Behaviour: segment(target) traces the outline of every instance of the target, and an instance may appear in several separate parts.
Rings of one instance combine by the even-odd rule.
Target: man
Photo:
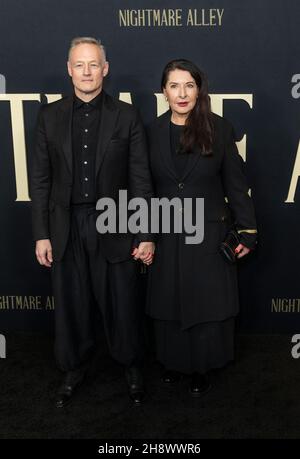
[[[96,228],[96,201],[102,197],[110,197],[117,201],[119,190],[127,190],[130,197],[152,198],[152,190],[144,131],[136,111],[132,106],[113,99],[103,91],[102,86],[109,69],[104,48],[98,40],[88,37],[80,37],[72,40],[67,65],[74,88],[74,95],[41,107],[37,124],[36,147],[31,176],[31,191],[34,238],[36,242],[36,258],[42,266],[51,267],[55,310],[55,354],[60,369],[64,371],[64,379],[56,395],[56,406],[60,408],[70,401],[75,391],[84,379],[94,344],[94,305],[100,308],[110,353],[117,361],[126,366],[126,377],[131,399],[137,404],[141,403],[145,394],[142,376],[139,368],[143,360],[142,305],[138,301],[138,265],[132,258],[139,259],[147,264],[151,263],[154,247],[148,234],[139,234],[135,238],[130,234],[98,234]]]

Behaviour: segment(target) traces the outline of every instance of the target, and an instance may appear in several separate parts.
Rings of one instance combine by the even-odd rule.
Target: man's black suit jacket
[[[72,130],[73,96],[70,96],[41,107],[38,118],[36,134],[36,147],[30,177],[30,191],[32,202],[32,212],[34,240],[51,239],[54,260],[58,261],[62,259],[68,239],[70,227],[70,209],[73,177]],[[152,195],[152,189],[145,135],[143,127],[136,110],[130,105],[114,99],[104,92],[101,120],[97,142],[95,170],[97,199],[104,197],[112,198],[118,203],[119,190],[128,190],[128,197],[142,197],[148,200]],[[149,234],[140,234],[136,237],[129,233],[125,234],[110,234],[98,235],[103,238],[103,253],[110,262],[118,262],[130,258],[133,241],[143,241],[152,240]]]

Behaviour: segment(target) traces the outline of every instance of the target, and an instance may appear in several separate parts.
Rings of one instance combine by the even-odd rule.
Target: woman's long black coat
[[[156,197],[204,198],[204,241],[199,244],[185,244],[185,234],[158,234],[154,263],[150,268],[146,311],[151,317],[162,320],[180,320],[183,330],[201,322],[220,321],[237,314],[239,306],[236,267],[227,263],[219,252],[219,247],[232,223],[241,231],[242,242],[251,249],[255,244],[256,221],[252,201],[248,194],[248,188],[243,169],[243,161],[238,153],[234,139],[232,126],[223,118],[213,114],[214,128],[213,156],[204,156],[199,152],[189,153],[187,165],[181,178],[177,176],[173,162],[170,147],[170,119],[171,115],[170,111],[153,121],[148,130],[148,136],[151,168]]]

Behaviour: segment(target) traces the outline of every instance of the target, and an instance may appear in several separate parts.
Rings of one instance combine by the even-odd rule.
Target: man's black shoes
[[[55,400],[55,406],[58,408],[64,408],[68,404],[69,404],[74,394],[83,381],[85,376],[85,372],[81,370],[74,370],[76,371],[71,371],[67,373],[62,383],[57,392]]]

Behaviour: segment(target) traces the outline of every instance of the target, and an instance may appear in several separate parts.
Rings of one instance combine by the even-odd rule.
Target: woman
[[[204,198],[204,241],[200,244],[186,244],[186,234],[158,234],[154,264],[149,256],[143,261],[149,264],[149,285],[147,303],[147,312],[154,320],[157,354],[158,359],[166,369],[162,380],[166,383],[176,382],[183,374],[191,375],[190,392],[195,397],[208,391],[211,386],[208,376],[209,370],[222,367],[234,358],[234,318],[238,312],[238,290],[235,264],[231,265],[222,257],[219,248],[233,222],[240,235],[240,242],[236,250],[238,259],[244,256],[255,246],[257,233],[254,211],[243,170],[243,162],[237,151],[234,139],[232,126],[224,119],[211,112],[206,79],[196,65],[189,61],[181,59],[169,62],[163,72],[161,86],[170,107],[169,111],[156,119],[148,129],[150,160],[156,197]],[[185,209],[181,207],[180,212],[184,213]]]

